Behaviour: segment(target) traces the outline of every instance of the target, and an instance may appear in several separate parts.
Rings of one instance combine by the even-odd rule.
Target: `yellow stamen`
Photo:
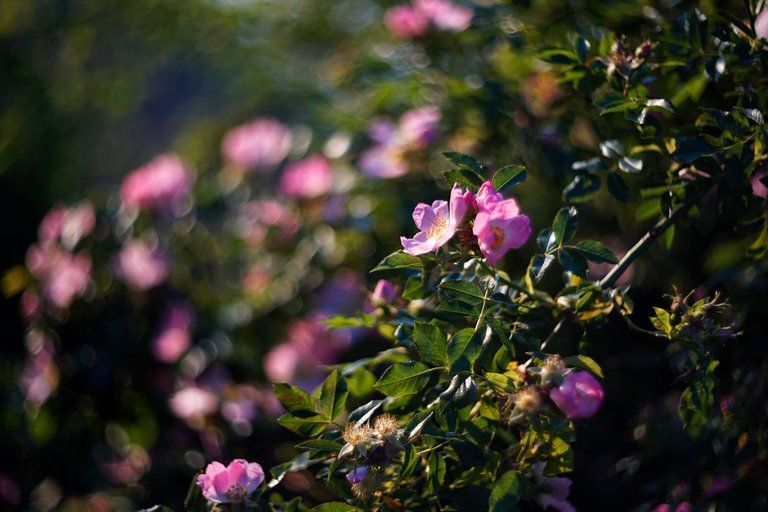
[[[443,234],[447,228],[447,221],[445,217],[440,216],[435,218],[427,230],[427,234],[428,238],[433,239],[439,239]]]

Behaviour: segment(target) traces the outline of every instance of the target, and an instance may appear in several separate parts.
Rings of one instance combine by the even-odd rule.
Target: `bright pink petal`
[[[424,203],[419,203],[415,208],[412,215],[414,222],[419,230],[426,230],[433,222],[435,218],[435,209]],[[445,203],[445,201],[437,201],[432,205],[439,203]]]
[[[406,239],[405,237],[401,237],[401,243],[406,253],[413,255],[419,255],[434,251],[438,247],[434,239],[429,238],[425,232],[420,232],[411,239]]]

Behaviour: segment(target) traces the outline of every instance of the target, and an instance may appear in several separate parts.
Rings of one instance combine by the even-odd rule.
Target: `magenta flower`
[[[222,141],[222,153],[226,161],[232,165],[246,169],[266,170],[278,164],[289,154],[292,143],[292,134],[284,125],[275,119],[267,118],[259,118],[232,129],[225,136]]]
[[[174,363],[184,354],[191,344],[191,328],[193,320],[193,310],[185,303],[171,303],[165,310],[161,318],[158,335],[152,341],[151,350],[156,359],[165,363]]]
[[[550,390],[550,397],[561,411],[570,419],[589,418],[597,412],[604,398],[604,391],[601,385],[588,371],[576,371],[566,375],[561,385]]]
[[[209,464],[206,468],[205,473],[198,476],[197,483],[206,499],[215,503],[240,503],[248,496],[253,493],[264,480],[264,473],[260,464],[252,463],[242,459],[235,459],[226,467],[218,461]]]
[[[384,17],[384,22],[386,26],[392,34],[401,39],[408,39],[426,34],[428,27],[429,20],[420,10],[411,5],[398,5],[387,10]]]
[[[494,189],[490,182],[484,182],[474,200],[478,210],[473,226],[473,232],[477,238],[480,249],[483,254],[491,265],[495,265],[498,260],[511,249],[520,247],[526,242],[532,231],[529,218],[521,213],[516,199],[506,199]],[[469,201],[473,201],[470,196]]]
[[[361,483],[365,478],[369,470],[369,466],[361,466],[356,468],[349,472],[346,476],[347,481],[352,485]]]
[[[435,140],[437,134],[437,130],[441,117],[441,113],[438,107],[430,105],[409,110],[402,115],[399,120],[397,134],[401,144],[409,148],[415,148],[422,149]]]
[[[546,477],[542,474],[547,463],[543,462],[539,462],[532,465],[532,470],[536,479],[536,484],[546,488],[546,492],[543,492],[537,496],[536,501],[543,509],[552,508],[560,512],[576,512],[576,510],[566,499],[569,494],[572,482],[569,478],[563,477]]]
[[[92,204],[88,201],[83,201],[79,205],[72,207],[57,206],[47,213],[41,222],[38,233],[40,241],[44,242],[59,241],[66,248],[72,250],[78,242],[90,234],[95,226],[95,214]]]
[[[755,27],[756,37],[759,39],[768,39],[768,7],[764,7],[760,13],[755,20]]]
[[[420,231],[417,235],[410,239],[401,236],[401,242],[406,253],[413,255],[418,255],[433,252],[443,245],[454,235],[466,212],[467,205],[462,192],[458,185],[454,185],[450,195],[450,201],[437,200],[430,206],[424,203],[419,203],[414,210],[413,215],[414,222]]]
[[[333,171],[328,160],[318,154],[287,165],[280,180],[280,191],[287,196],[297,198],[315,198],[323,195],[330,191],[333,181]]]
[[[768,174],[768,170],[761,167],[754,172],[750,178],[750,183],[753,195],[765,199],[768,195],[768,188],[763,184],[762,179]],[[766,22],[768,25],[768,17]]]
[[[123,247],[115,258],[114,269],[117,276],[131,287],[140,290],[147,290],[164,282],[169,272],[169,263],[164,253],[158,247],[152,248],[139,239],[131,239],[124,242]]]
[[[142,167],[129,174],[124,180],[121,187],[121,200],[127,207],[142,210],[149,210],[161,213],[178,213],[194,182],[195,178],[194,174],[177,155],[169,153],[158,156]]]
[[[397,299],[397,291],[395,285],[390,281],[381,278],[377,283],[371,297],[371,302],[375,305],[391,304]]]
[[[68,308],[75,299],[84,295],[91,281],[91,260],[88,254],[84,252],[73,254],[63,250],[58,246],[47,243],[31,246],[27,252],[26,263],[31,273],[40,280],[44,297],[57,307],[64,309]]]

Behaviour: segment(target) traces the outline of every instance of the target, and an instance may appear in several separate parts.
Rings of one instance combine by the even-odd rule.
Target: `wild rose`
[[[569,478],[563,477],[545,477],[543,474],[546,464],[544,461],[533,464],[532,468],[537,484],[546,490],[536,497],[537,502],[543,509],[552,508],[560,512],[575,512],[576,510],[566,499],[569,494],[572,482]]]
[[[428,28],[428,18],[418,9],[411,5],[398,5],[387,10],[384,17],[384,23],[391,33],[397,37],[403,39],[408,39],[424,35]]]
[[[386,143],[376,145],[362,152],[358,164],[363,173],[372,178],[391,179],[405,175],[409,170],[405,156],[404,148],[396,142]]]
[[[161,319],[157,336],[152,340],[151,350],[156,359],[165,363],[175,363],[189,347],[191,343],[191,327],[193,320],[193,311],[188,305],[181,303],[171,303],[164,311]]]
[[[406,253],[413,255],[418,255],[433,252],[446,243],[455,233],[467,210],[462,190],[455,184],[450,195],[450,201],[437,200],[430,206],[424,203],[419,203],[414,210],[413,215],[414,222],[420,231],[417,235],[410,239],[401,236],[401,242]]]
[[[330,191],[333,181],[333,171],[328,160],[318,154],[288,165],[283,172],[280,182],[280,191],[287,196],[297,198],[315,198],[323,195]]]
[[[31,273],[40,280],[42,288],[42,295],[57,307],[64,309],[68,308],[76,298],[81,297],[86,291],[90,283],[92,263],[88,254],[84,252],[73,254],[63,250],[58,245],[44,244],[42,245],[33,245],[27,252],[26,264]]]
[[[194,386],[187,386],[174,393],[169,400],[169,406],[174,415],[187,422],[193,427],[201,425],[201,422],[204,417],[215,412],[218,408],[219,404],[219,399],[215,394],[208,390]]]
[[[205,472],[197,477],[197,484],[202,490],[203,496],[208,500],[215,503],[240,503],[255,491],[264,480],[264,473],[260,464],[251,462],[241,459],[235,459],[226,467],[220,462],[212,462],[206,468]]]
[[[604,391],[601,385],[588,371],[576,371],[566,375],[561,385],[550,390],[550,397],[560,410],[570,419],[589,418],[597,412],[604,398]]]
[[[292,143],[292,135],[290,130],[277,120],[269,118],[259,118],[232,129],[225,136],[222,141],[222,153],[224,158],[229,164],[246,169],[266,170],[280,163],[289,154]]]
[[[410,148],[424,148],[436,138],[437,134],[437,127],[442,116],[440,111],[437,106],[430,105],[409,110],[402,115],[399,120],[397,134],[400,139],[402,144]]]
[[[60,242],[66,248],[70,250],[76,246],[78,242],[90,234],[95,226],[95,214],[92,204],[88,201],[83,201],[75,207],[68,207],[58,206],[49,211],[41,222],[38,233],[41,242]]]
[[[768,6],[765,6],[756,18],[754,27],[755,29],[757,39],[768,39]]]
[[[491,265],[495,265],[498,260],[511,249],[520,247],[526,242],[532,231],[529,218],[521,213],[516,199],[503,199],[500,193],[496,192],[490,182],[485,182],[479,191],[475,199],[478,211],[473,226],[473,233],[476,237],[481,251]]]
[[[414,0],[413,4],[415,8],[423,14],[437,29],[450,32],[460,32],[468,28],[471,23],[474,13],[472,9],[468,7],[457,5],[448,0]]]
[[[157,156],[145,165],[129,174],[124,180],[121,187],[121,200],[127,207],[142,210],[149,210],[161,213],[178,213],[183,201],[188,195],[195,179],[194,174],[177,155],[169,153]]]
[[[164,253],[158,248],[151,248],[144,242],[138,239],[131,239],[126,241],[115,259],[114,268],[116,275],[131,287],[140,290],[147,290],[164,282],[169,272],[169,263]]]

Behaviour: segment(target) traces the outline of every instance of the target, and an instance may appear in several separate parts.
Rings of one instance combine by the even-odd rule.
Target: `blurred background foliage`
[[[575,177],[570,165],[598,154],[601,139],[632,137],[633,124],[591,114],[586,96],[557,80],[554,67],[536,58],[542,47],[570,46],[576,32],[596,41],[631,33],[631,45],[681,21],[695,7],[707,14],[744,12],[742,2],[614,2],[547,0],[523,2],[477,1],[472,29],[457,33],[433,31],[414,42],[393,37],[381,21],[394,2],[285,0],[0,0],[0,216],[0,266],[6,298],[2,303],[2,429],[5,447],[0,458],[0,500],[16,509],[125,510],[161,502],[178,508],[192,474],[212,457],[246,457],[267,466],[290,458],[294,439],[274,424],[266,397],[255,399],[263,410],[246,428],[219,418],[189,425],[168,409],[168,397],[185,381],[196,380],[234,401],[241,382],[266,383],[263,359],[290,334],[290,325],[319,311],[354,314],[375,284],[366,273],[410,231],[413,204],[443,196],[441,173],[451,166],[439,155],[443,149],[470,152],[492,169],[517,161],[526,164],[530,178],[515,192],[538,232],[562,205],[561,190]],[[732,432],[745,467],[721,465],[721,472],[699,471],[722,451],[685,436],[675,415],[680,388],[661,343],[628,331],[619,319],[588,338],[607,375],[608,402],[600,416],[580,426],[572,502],[588,510],[595,499],[619,510],[641,507],[706,486],[724,473],[757,472],[756,482],[765,487],[764,440],[753,446]],[[279,183],[274,172],[228,186],[219,143],[228,130],[255,117],[275,117],[293,130],[292,160],[320,151],[334,160],[344,211],[340,219],[328,218],[326,201],[298,201],[303,237],[317,242],[294,280],[277,281],[292,291],[272,301],[242,293],[243,270],[256,261],[282,265],[299,253],[295,240],[259,253],[228,230],[238,208],[253,198],[270,198]],[[765,407],[765,370],[754,363],[765,356],[766,267],[743,256],[748,233],[733,233],[731,220],[704,203],[699,218],[687,220],[668,245],[657,244],[632,267],[632,295],[639,318],[649,317],[660,296],[679,290],[724,291],[744,327],[739,351],[724,358],[723,374],[755,390],[753,408]],[[27,248],[36,241],[40,221],[56,202],[72,204],[86,197],[94,203],[102,231],[93,247],[95,292],[45,325],[57,341],[57,392],[34,408],[18,385],[31,344],[29,327],[19,316],[21,292],[31,280],[23,268]],[[168,150],[176,152],[197,172],[196,210],[174,224],[141,217],[120,235],[118,185],[127,173]],[[434,104],[441,108],[440,135],[428,148],[407,155],[410,172],[397,180],[362,179],[357,156],[372,145],[365,131],[378,115],[397,120],[405,111]],[[112,255],[132,232],[158,237],[179,249],[167,288],[138,293],[119,287],[110,275]],[[634,215],[642,201],[636,177],[626,176],[630,207],[624,207],[603,189],[580,206],[583,236],[600,239],[618,253],[628,250],[650,225],[649,218]],[[156,363],[148,346],[168,299],[186,297],[195,311],[194,345],[203,355],[199,367]],[[362,356],[386,346],[381,337],[367,332],[344,356]],[[298,473],[285,483],[289,491],[325,496],[308,475]],[[698,93],[714,108],[727,108],[723,85],[710,81]],[[531,244],[505,262],[510,273],[521,274],[535,249]],[[353,291],[340,307],[329,307],[337,283]],[[694,101],[677,110],[695,118]]]

